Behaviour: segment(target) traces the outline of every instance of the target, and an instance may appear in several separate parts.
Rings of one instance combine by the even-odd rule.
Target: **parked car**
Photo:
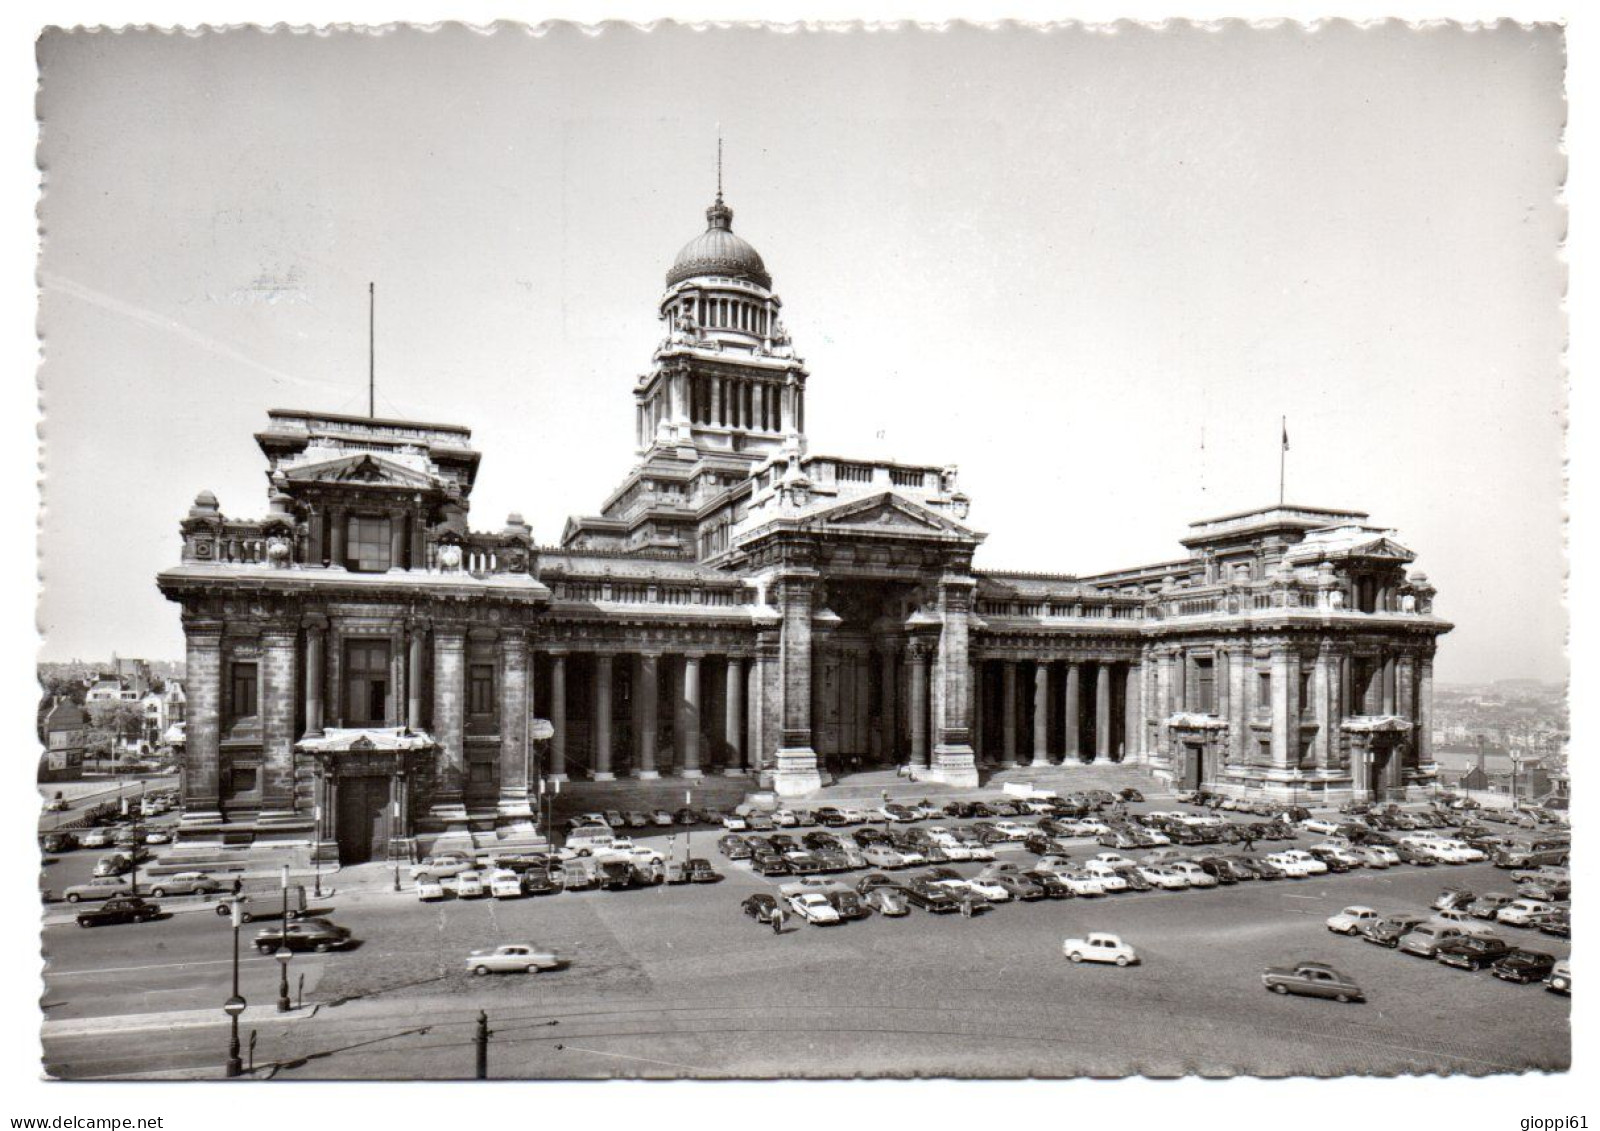
[[[923,880],[913,880],[903,888],[906,898],[911,905],[920,907],[931,913],[951,913],[959,910],[960,902],[958,897],[944,886]]]
[[[1496,978],[1523,984],[1546,981],[1552,974],[1556,966],[1556,961],[1553,955],[1544,952],[1515,949],[1510,953],[1503,956],[1493,964],[1491,971]]]
[[[1535,916],[1530,920],[1530,925],[1536,925],[1538,930],[1553,937],[1570,938],[1570,911],[1566,908],[1559,908],[1553,911]]]
[[[40,846],[42,852],[49,854],[54,854],[73,850],[78,847],[78,840],[71,832],[52,832],[41,835]]]
[[[531,974],[546,970],[554,970],[565,964],[556,951],[529,943],[502,944],[490,950],[473,950],[466,958],[466,966],[473,975],[482,976],[492,973],[522,972]]]
[[[1556,962],[1550,974],[1545,980],[1547,990],[1565,995],[1571,995],[1572,979],[1569,959]]]
[[[160,906],[136,896],[114,896],[94,907],[84,908],[76,913],[77,925],[84,928],[107,925],[147,922],[160,916]]]
[[[509,869],[497,868],[488,873],[486,879],[489,895],[496,899],[521,898],[524,894],[522,878],[515,872]]]
[[[283,945],[292,951],[311,950],[321,953],[349,947],[354,942],[351,930],[321,918],[310,918],[290,921],[274,926],[262,928],[255,937],[254,944],[262,954],[272,954]]]
[[[1473,917],[1486,920],[1495,920],[1500,910],[1514,901],[1515,897],[1501,893],[1486,893],[1465,906],[1465,910]]]
[[[1464,937],[1467,933],[1460,924],[1430,920],[1418,924],[1409,932],[1399,939],[1398,949],[1406,953],[1431,959],[1435,957],[1440,946],[1452,939]]]
[[[1497,912],[1496,919],[1500,923],[1515,926],[1530,926],[1530,920],[1539,915],[1556,910],[1553,904],[1536,899],[1522,898],[1512,901]]]
[[[1091,932],[1084,938],[1068,938],[1063,941],[1062,948],[1064,956],[1074,963],[1088,962],[1109,963],[1124,967],[1138,962],[1139,958],[1134,949],[1114,934],[1099,932]]]
[[[457,876],[474,868],[474,861],[464,853],[448,852],[424,858],[421,862],[411,865],[409,871],[410,878],[414,881],[426,877],[441,879]]]
[[[1430,905],[1432,909],[1441,911],[1469,906],[1477,897],[1473,892],[1465,888],[1452,886],[1445,889],[1433,901]]]
[[[886,917],[900,917],[909,914],[909,902],[904,892],[896,887],[881,886],[872,888],[861,898],[866,905]]]
[[[743,837],[729,834],[722,837],[718,840],[718,849],[725,858],[732,860],[750,859],[752,852],[750,842]]]
[[[826,892],[825,897],[832,906],[841,920],[850,921],[864,919],[870,915],[871,907],[853,891],[846,889]]]
[[[1441,964],[1476,971],[1499,960],[1512,952],[1515,948],[1498,937],[1492,936],[1467,936],[1447,941],[1436,948],[1434,956]]]
[[[434,902],[441,901],[447,898],[448,894],[441,881],[431,877],[427,877],[415,881],[414,890],[419,902]]]
[[[1375,909],[1362,905],[1352,905],[1325,920],[1326,925],[1331,932],[1352,936],[1361,933],[1363,928],[1378,922],[1383,917]]]
[[[1365,1001],[1364,994],[1354,981],[1330,966],[1319,962],[1302,962],[1292,967],[1269,967],[1262,974],[1263,985],[1270,991],[1280,994],[1295,994],[1333,999],[1341,1003]]]
[[[805,921],[817,925],[827,925],[836,924],[841,921],[840,914],[824,894],[817,892],[804,892],[787,897],[787,902],[790,908]]]
[[[67,902],[76,903],[83,901],[102,900],[131,893],[131,879],[126,875],[97,877],[83,883],[68,886],[63,893],[63,897]]]
[[[1393,949],[1397,947],[1401,938],[1426,921],[1425,916],[1411,913],[1392,913],[1383,916],[1375,922],[1363,926],[1359,932],[1366,941],[1388,948]]]
[[[188,871],[159,877],[151,881],[149,886],[150,894],[158,899],[171,895],[187,895],[216,893],[222,890],[222,883],[204,872],[198,871]]]
[[[768,922],[777,905],[776,897],[761,892],[747,897],[739,904],[744,915],[754,918],[759,924]]]

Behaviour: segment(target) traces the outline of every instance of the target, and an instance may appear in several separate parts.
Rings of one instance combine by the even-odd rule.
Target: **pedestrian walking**
[[[1253,833],[1247,832],[1242,835],[1244,849],[1247,853],[1253,851],[1253,848],[1255,839]]]
[[[973,905],[972,901],[970,897],[961,899],[960,906],[960,911],[963,918],[971,920],[973,913]]]
[[[781,934],[783,930],[784,910],[781,904],[775,905],[769,917],[769,921],[773,929],[773,933],[777,935]]]
[[[231,890],[233,896],[238,897],[242,892],[242,877],[235,876],[233,880]]]

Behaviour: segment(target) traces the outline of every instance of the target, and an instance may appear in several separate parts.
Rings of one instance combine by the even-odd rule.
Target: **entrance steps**
[[[1170,786],[1153,776],[1146,766],[1134,764],[1102,763],[1004,769],[981,767],[979,788],[957,787],[934,781],[918,781],[888,769],[840,775],[820,789],[788,801],[816,804],[880,802],[886,791],[891,800],[912,800],[937,797],[980,797],[1003,794],[1006,783],[1022,784],[1063,794],[1098,789],[1114,792],[1131,787],[1150,797],[1170,795]]]
[[[660,808],[673,813],[686,805],[686,793],[692,792],[694,809],[713,807],[731,810],[745,801],[747,794],[760,788],[753,776],[708,776],[696,779],[664,777],[652,780],[622,779],[614,781],[565,781],[553,801],[554,823],[558,828],[566,818],[586,812],[603,812],[608,809],[649,812]]]

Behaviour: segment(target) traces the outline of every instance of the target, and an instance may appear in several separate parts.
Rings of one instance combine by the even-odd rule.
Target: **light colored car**
[[[1326,920],[1326,925],[1331,932],[1347,935],[1356,935],[1365,927],[1375,923],[1382,917],[1375,909],[1362,905],[1354,905],[1345,908],[1340,912]]]
[[[1022,824],[1014,821],[1004,820],[995,822],[996,831],[1005,835],[1008,840],[1013,841],[1023,840],[1037,830],[1032,826]]]
[[[1268,855],[1264,858],[1266,862],[1278,868],[1291,878],[1305,878],[1313,874],[1311,869],[1305,860],[1287,853],[1276,853]],[[1318,861],[1322,871],[1326,872],[1326,865]]]
[[[817,925],[838,924],[841,920],[839,914],[825,895],[819,892],[805,892],[789,896],[787,902],[791,909],[801,918],[807,922]]]
[[[872,816],[870,812],[859,808],[841,807],[840,811],[842,816],[847,823],[858,824],[868,822]]]
[[[513,972],[530,973],[556,969],[565,964],[556,951],[528,943],[515,943],[501,945],[491,950],[474,950],[466,957],[466,966],[472,974],[481,976],[493,973],[509,973]]]
[[[1545,980],[1547,990],[1570,996],[1572,988],[1572,976],[1570,959],[1564,959],[1556,962],[1550,973]]]
[[[749,827],[749,823],[746,817],[742,814],[735,812],[723,816],[722,824],[725,830],[732,832],[746,831]]]
[[[1041,857],[1033,866],[1033,871],[1040,873],[1058,874],[1078,868],[1071,859],[1065,855],[1052,854]],[[1088,863],[1096,863],[1095,860]]]
[[[1299,860],[1303,863],[1311,875],[1320,875],[1325,874],[1329,871],[1326,863],[1305,849],[1288,849],[1283,851],[1281,855]]]
[[[1108,894],[1127,891],[1128,887],[1127,880],[1116,871],[1116,866],[1106,862],[1096,860],[1085,863],[1081,870],[1099,882],[1104,892]]]
[[[1439,850],[1444,861],[1455,864],[1465,864],[1483,862],[1488,858],[1483,851],[1461,841],[1453,840],[1447,840],[1440,843]]]
[[[154,830],[146,833],[144,839],[145,845],[160,845],[169,843],[171,839],[170,835],[165,832],[158,830]]]
[[[80,846],[84,848],[98,848],[107,847],[112,844],[112,833],[106,828],[93,828],[84,833],[80,840]]]
[[[1070,869],[1056,874],[1056,879],[1070,890],[1074,896],[1085,897],[1101,896],[1107,892],[1103,880],[1081,869]]]
[[[1361,856],[1365,867],[1372,869],[1385,869],[1400,864],[1399,855],[1386,846],[1372,845],[1355,847],[1352,851]]]
[[[129,894],[131,882],[128,876],[101,876],[66,888],[63,893],[63,897],[66,901],[74,903],[82,901],[100,900]]]
[[[201,870],[176,873],[150,881],[149,893],[152,897],[159,898],[174,895],[215,893],[221,891],[222,883]]]
[[[908,863],[904,854],[893,846],[875,841],[860,851],[869,866],[893,869],[905,868]]]
[[[1461,937],[1467,933],[1460,924],[1431,920],[1418,925],[1414,929],[1399,940],[1398,949],[1407,953],[1429,958],[1435,958],[1439,946],[1450,939]]]
[[[1325,857],[1329,857],[1351,868],[1366,866],[1367,860],[1363,853],[1346,842],[1332,841],[1323,841],[1311,847],[1320,851]]]
[[[520,898],[524,893],[521,879],[516,872],[509,869],[496,869],[488,873],[487,882],[490,895],[497,899]]]
[[[791,828],[799,825],[799,817],[794,811],[787,809],[777,809],[771,815],[772,822],[775,826],[783,828]]]
[[[1169,866],[1143,864],[1135,866],[1139,875],[1152,886],[1165,890],[1186,890],[1190,885],[1189,880],[1183,874],[1173,871]]]
[[[424,877],[415,881],[414,890],[419,902],[435,902],[447,899],[448,893],[441,880],[430,877]]]
[[[1534,916],[1540,915],[1557,910],[1556,904],[1525,898],[1515,900],[1499,910],[1496,917],[1499,922],[1514,926],[1527,926]]]
[[[950,888],[958,893],[968,892],[992,903],[1008,902],[1011,898],[1010,891],[1004,886],[989,878],[976,877],[967,879],[937,881],[942,885]]]
[[[486,894],[486,890],[481,873],[469,870],[447,878],[450,882],[446,885],[453,891],[457,898],[465,899],[472,898],[483,898]]]
[[[954,837],[947,834],[945,837],[935,837],[934,842],[950,861],[969,861],[974,859],[972,848]]]
[[[426,877],[440,879],[456,876],[473,868],[473,861],[462,853],[443,853],[438,855],[428,857],[409,868],[409,875],[413,881]]]
[[[1120,852],[1114,851],[1107,851],[1096,854],[1091,860],[1095,862],[1100,862],[1115,866],[1129,865],[1138,863]]]
[[[1312,817],[1300,822],[1300,827],[1306,831],[1326,835],[1337,833],[1339,826],[1338,821],[1323,817]]]
[[[1089,962],[1110,963],[1123,968],[1140,960],[1132,947],[1122,941],[1118,935],[1092,931],[1086,938],[1068,938],[1063,941],[1062,948],[1064,956],[1074,963]]]
[[[1216,877],[1191,861],[1177,861],[1168,866],[1173,871],[1185,877],[1189,882],[1190,887],[1199,889],[1217,887],[1219,883]]]

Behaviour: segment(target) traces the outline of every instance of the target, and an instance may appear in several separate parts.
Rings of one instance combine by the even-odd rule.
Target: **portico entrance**
[[[385,858],[392,827],[389,799],[391,789],[388,777],[368,776],[364,777],[341,777],[336,788],[336,837],[341,865],[357,864]]]
[[[909,708],[914,682],[909,676],[910,663],[922,661],[908,655],[907,645],[917,627],[906,623],[915,610],[915,586],[901,581],[842,580],[830,580],[825,587],[825,604],[814,621],[812,673],[814,747],[825,769],[835,774],[903,765],[911,758],[912,717]],[[922,680],[921,695],[926,696],[926,679]]]

